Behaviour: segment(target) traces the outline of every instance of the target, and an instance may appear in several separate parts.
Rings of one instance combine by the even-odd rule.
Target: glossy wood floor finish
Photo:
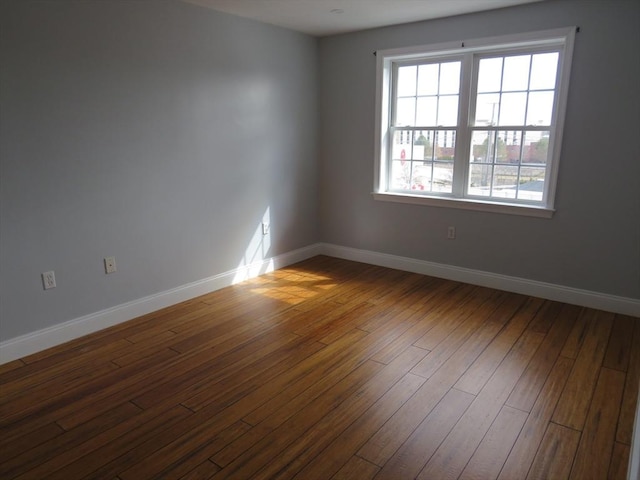
[[[280,271],[183,303],[0,367],[1,391],[0,479],[43,479],[333,479],[624,479],[626,474],[640,371],[640,319],[326,257],[317,257]]]

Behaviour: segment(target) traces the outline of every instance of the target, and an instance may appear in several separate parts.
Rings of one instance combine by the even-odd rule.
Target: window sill
[[[433,197],[429,197],[418,195],[376,192],[371,193],[375,200],[418,205],[422,205],[447,208],[454,208],[504,214],[538,217],[539,218],[551,218],[556,210],[548,208],[537,206],[497,202],[477,201],[468,199]]]

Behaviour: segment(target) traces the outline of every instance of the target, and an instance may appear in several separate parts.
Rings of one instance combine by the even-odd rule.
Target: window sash
[[[492,39],[481,39],[456,48],[452,45],[427,47],[423,50],[419,47],[392,51],[378,52],[379,75],[377,89],[378,108],[376,121],[380,130],[376,147],[377,151],[374,193],[406,193],[412,195],[477,201],[481,203],[499,203],[548,208],[552,209],[555,187],[561,130],[557,126],[563,118],[568,78],[566,55],[570,58],[575,28]],[[525,109],[524,122],[512,125],[476,125],[479,67],[481,59],[491,58],[508,58],[520,55],[531,55],[530,64],[535,54],[558,53],[555,84],[553,89],[548,88],[544,90],[553,94],[550,124],[538,125],[527,125],[527,114]],[[517,163],[518,183],[522,168],[537,167],[544,168],[544,187],[541,199],[523,198],[504,198],[474,194],[469,185],[470,173],[475,163],[471,161],[472,140],[474,132],[490,132],[517,131],[521,137],[528,132],[550,132],[546,161],[542,164],[530,166],[524,160],[522,151]],[[458,94],[458,126],[418,125],[394,125],[397,112],[397,100],[398,68],[405,66],[415,66],[446,63],[460,61],[460,88]],[[421,193],[395,188],[392,184],[393,150],[393,139],[398,131],[455,131],[456,142],[451,192],[428,191]],[[528,71],[527,88],[523,90],[526,99],[539,90],[530,89],[532,71]],[[519,182],[515,187],[515,197],[519,195]],[[415,101],[420,97],[416,86]],[[502,96],[505,92],[501,89],[498,93]]]

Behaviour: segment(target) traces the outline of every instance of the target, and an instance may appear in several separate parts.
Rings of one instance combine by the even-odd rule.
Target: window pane
[[[499,136],[504,140],[506,145],[505,150],[506,150],[505,157],[504,161],[511,164],[517,164],[520,162],[521,152],[522,139],[523,133],[522,131],[507,131],[503,132],[499,132]]]
[[[416,80],[417,66],[405,66],[398,68],[398,83],[397,94],[399,97],[404,96],[416,96]]]
[[[545,91],[541,92],[531,92],[529,95],[526,125],[547,126],[551,124],[552,113],[553,109],[554,93],[553,91]]]
[[[486,163],[492,163],[494,156],[494,132],[482,131],[475,131],[472,136],[471,155],[470,162]]]
[[[433,131],[428,131],[426,132],[418,132],[415,136],[414,146],[414,150],[418,147],[422,147],[423,156],[422,159],[431,161],[433,157],[433,147],[432,140],[434,137]],[[414,158],[417,158],[414,154]]]
[[[498,113],[498,109],[500,98],[500,94],[480,94],[477,96],[475,122],[475,125],[494,125],[497,123]]]
[[[513,150],[506,143],[512,139],[511,132],[500,131],[496,133],[495,141],[496,161],[498,163],[518,163],[519,159],[519,148],[516,148],[516,155],[513,159],[513,153],[509,150]]]
[[[460,74],[460,62],[441,63],[440,74],[439,94],[459,94]]]
[[[516,199],[516,194],[518,182],[518,166],[508,166],[502,165],[500,166],[496,166],[494,170],[493,180],[492,197],[509,198]]]
[[[424,162],[414,162],[413,167],[413,176],[411,184],[411,189],[417,191],[430,191],[431,180],[432,174],[432,163],[430,162],[422,163]]]
[[[558,52],[553,53],[541,54],[533,55],[532,61],[530,87],[531,90],[546,89],[555,89],[558,60]]]
[[[403,131],[402,130],[394,132],[393,144],[392,149],[392,160],[399,160],[403,162],[410,159],[412,155],[412,131]]]
[[[454,159],[455,153],[455,131],[445,131],[441,130],[435,132],[434,149],[434,160],[445,160],[449,161]]]
[[[436,121],[437,107],[437,96],[432,96],[430,97],[422,97],[418,98],[417,103],[418,106],[417,111],[417,117],[416,124],[419,126],[433,126],[437,125]]]
[[[507,57],[504,61],[504,68],[502,90],[505,91],[522,91],[527,90],[529,73],[529,70],[531,55],[522,55],[524,56]]]
[[[432,64],[428,65],[423,65],[419,66],[418,81],[418,95],[434,95],[438,93],[439,64]]]
[[[453,166],[453,162],[435,162],[433,169],[433,176],[431,186],[431,190],[435,192],[448,193],[452,193]]]
[[[389,188],[396,190],[410,190],[411,170],[411,162],[407,162],[393,161],[391,171]]]
[[[395,125],[400,126],[411,126],[415,125],[414,121],[415,115],[415,108],[416,102],[415,98],[398,98],[397,103],[396,120]]]
[[[418,137],[417,135],[413,137],[417,140],[413,143],[412,148],[411,159],[416,160],[425,161],[426,151],[425,145],[422,142],[418,141]]]
[[[490,58],[488,59],[481,59],[479,63],[478,86],[478,93],[491,92],[496,92],[500,91],[502,70],[502,58]]]
[[[527,131],[524,136],[523,144],[522,163],[539,163],[546,164],[548,156],[549,136],[549,131],[535,131],[531,132]]]
[[[517,198],[523,200],[528,200],[541,201],[543,196],[545,176],[545,168],[538,168],[522,167],[520,174],[520,182],[518,188],[518,193]]]
[[[504,163],[509,161],[509,153],[504,138],[504,132],[486,131],[475,131],[472,136],[471,155],[470,161],[478,163]]]
[[[470,170],[468,192],[471,195],[490,196],[491,192],[490,186],[493,169],[493,165],[481,164],[472,164]]]
[[[456,126],[458,118],[458,95],[452,95],[450,96],[443,96],[439,97],[439,103],[437,125],[442,126]]]
[[[506,93],[502,95],[500,107],[500,112],[499,125],[524,125],[527,94],[525,93]]]

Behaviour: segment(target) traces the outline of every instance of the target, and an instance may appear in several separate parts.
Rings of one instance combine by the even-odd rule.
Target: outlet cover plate
[[[44,290],[46,290],[51,289],[56,287],[56,284],[55,275],[54,271],[43,272],[42,275],[43,286]]]
[[[115,257],[111,256],[112,257],[105,257],[104,260],[105,274],[110,274],[116,272],[116,266]]]

